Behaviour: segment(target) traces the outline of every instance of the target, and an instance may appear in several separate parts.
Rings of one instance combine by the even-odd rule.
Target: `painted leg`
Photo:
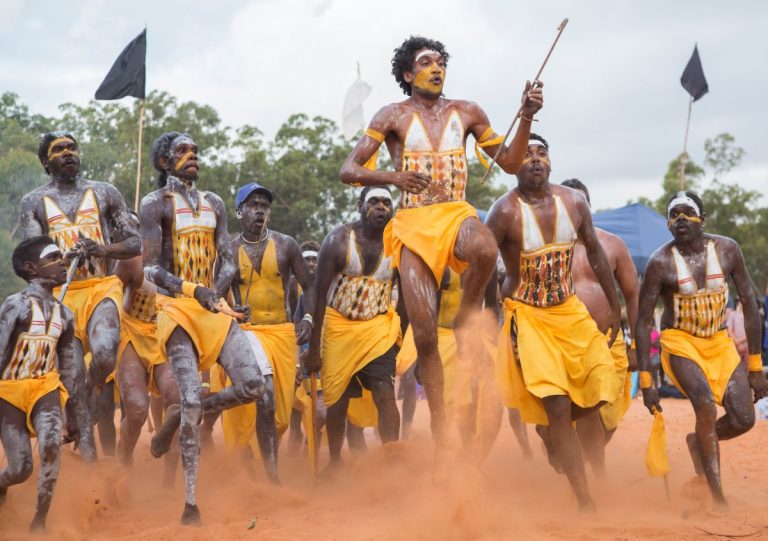
[[[201,387],[198,372],[198,356],[190,337],[181,327],[177,327],[172,333],[167,342],[167,351],[171,370],[178,387],[181,403],[179,439],[185,486],[185,506],[180,523],[187,525],[201,525],[200,513],[196,503],[196,486],[199,462],[199,424],[202,416]],[[165,430],[165,425],[158,434]],[[170,414],[168,420],[172,420]]]
[[[32,413],[32,419],[35,429],[40,457],[40,469],[37,487],[37,503],[34,517],[30,526],[30,532],[44,532],[53,494],[60,468],[60,456],[63,419],[60,401],[60,391],[57,389],[43,397],[36,403]]]
[[[32,452],[29,432],[26,425],[26,414],[4,400],[0,399],[0,439],[3,445],[7,466],[0,471],[0,505],[4,504],[7,494],[8,487],[24,482],[29,478],[33,470]]]
[[[256,433],[261,455],[268,478],[274,484],[281,485],[278,475],[278,470],[277,457],[278,459],[275,419],[274,384],[272,375],[264,377],[266,384],[266,392],[262,393],[256,400]]]
[[[154,383],[160,394],[160,398],[154,397],[150,397],[150,409],[152,406],[152,399],[155,398],[161,408],[161,417],[164,417],[162,411],[170,411],[179,410],[180,399],[178,388],[172,374],[169,363],[164,363],[154,367],[152,375]],[[178,441],[174,439],[168,452],[165,456],[163,487],[168,488],[172,488],[174,484],[176,470],[179,461],[180,453],[178,445]]]
[[[722,507],[727,507],[721,484],[719,443],[716,430],[717,412],[715,401],[707,380],[700,368],[692,361],[671,354],[670,359],[670,366],[677,380],[692,403],[696,417],[695,432],[686,438],[695,468],[703,470],[715,504]]]
[[[566,396],[550,396],[542,399],[543,405],[547,413],[549,424],[548,431],[551,442],[552,449],[559,464],[568,478],[576,496],[580,511],[585,512],[595,512],[595,505],[588,491],[585,469],[577,435],[572,425],[571,406],[570,399]]]
[[[84,461],[88,463],[96,462],[97,458],[96,447],[93,429],[93,422],[91,416],[91,411],[88,404],[89,397],[87,377],[82,344],[76,337],[73,342],[74,360],[77,366],[77,375],[74,387],[68,390],[71,396],[77,396],[78,400],[69,400],[66,407],[67,424],[70,428],[69,432],[76,430],[78,434],[77,446]]]
[[[93,421],[99,423],[102,413],[98,407],[99,397],[108,377],[115,370],[117,352],[119,341],[119,330],[120,322],[118,308],[111,299],[105,299],[99,303],[93,312],[88,322],[87,329],[88,340],[91,353],[91,362],[88,369],[89,401]],[[110,419],[111,423],[114,424],[114,419]]]
[[[123,353],[119,367],[118,377],[119,387],[124,415],[121,421],[120,436],[117,455],[120,462],[125,466],[130,467],[133,462],[133,453],[142,428],[146,420],[149,407],[149,399],[147,391],[148,378],[145,367],[139,359],[131,343],[129,343]]]

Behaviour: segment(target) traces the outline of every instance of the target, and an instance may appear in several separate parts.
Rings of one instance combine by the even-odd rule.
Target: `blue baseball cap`
[[[238,191],[235,200],[235,209],[238,209],[254,192],[262,192],[268,199],[271,204],[273,201],[273,195],[271,191],[265,187],[255,182],[242,186]]]

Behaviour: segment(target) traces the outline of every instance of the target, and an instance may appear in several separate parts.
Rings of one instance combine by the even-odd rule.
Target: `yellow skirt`
[[[154,367],[166,362],[166,358],[161,351],[157,338],[157,324],[144,321],[123,312],[121,318],[120,342],[118,347],[116,368],[114,374],[118,374],[120,362],[123,354],[129,343],[132,345],[139,359],[142,363],[149,377],[148,384],[148,390],[154,394],[159,396],[159,391],[154,383],[153,376]]]
[[[610,352],[614,362],[620,393],[615,401],[600,408],[600,415],[604,426],[606,430],[611,430],[615,429],[628,410],[631,404],[631,378],[628,371],[628,367],[629,361],[627,355],[627,351],[623,331],[618,332],[616,339],[610,349]],[[607,334],[606,340],[610,338]]]
[[[420,257],[432,271],[436,284],[440,284],[447,266],[460,274],[466,269],[468,263],[458,260],[454,254],[454,248],[459,229],[464,220],[471,217],[477,217],[476,209],[465,201],[434,204],[416,208],[398,210],[393,218],[387,225],[384,231],[384,248],[386,256],[392,256],[392,268],[399,268],[401,253],[403,245]]]
[[[321,376],[325,404],[329,407],[338,401],[347,388],[353,375],[371,362],[385,353],[400,340],[400,318],[392,308],[385,314],[379,315],[367,321],[357,321],[349,320],[330,307],[326,307],[322,338],[321,354],[323,361]]]
[[[60,404],[63,411],[68,398],[68,393],[60,379],[58,371],[52,371],[41,377],[18,380],[0,380],[0,399],[4,400],[26,414],[26,424],[31,437],[36,436],[31,417],[34,406],[39,400],[54,390],[59,389]]]
[[[220,313],[213,313],[202,307],[195,298],[171,298],[158,296],[157,338],[162,356],[167,358],[166,345],[168,339],[177,326],[181,326],[189,335],[196,349],[198,356],[199,371],[203,371],[208,369],[217,361],[233,320],[230,316]]]
[[[438,347],[444,374],[444,396],[445,403],[448,408],[472,404],[471,374],[465,370],[459,370],[459,363],[456,339],[453,329],[437,326],[438,338]],[[402,346],[397,358],[397,374],[402,375],[413,366],[417,359],[417,353],[413,337],[412,329],[409,325],[404,337]]]
[[[496,376],[505,404],[519,409],[524,423],[547,425],[548,419],[540,398],[559,395],[568,396],[573,403],[583,408],[591,407],[602,401],[613,403],[617,398],[619,386],[614,362],[608,349],[605,338],[581,301],[574,295],[560,305],[540,309],[508,298],[504,302],[504,322],[500,333]],[[518,352],[516,357],[510,334],[513,318],[516,324]]]
[[[254,333],[265,351],[273,371],[273,379],[275,402],[275,422],[278,435],[282,435],[288,429],[295,395],[295,375],[298,356],[294,323],[284,323],[272,325],[262,325],[244,324],[240,327],[245,331]],[[222,411],[222,425],[224,430],[225,440],[230,447],[247,445],[255,429],[256,407],[254,403],[250,403]],[[211,372],[217,372],[219,380],[224,370],[220,369]],[[219,391],[218,386],[214,388],[212,376],[211,391]],[[225,384],[230,384],[228,378]]]
[[[72,311],[74,317],[75,337],[82,343],[84,355],[90,352],[90,346],[87,335],[87,329],[88,323],[94,311],[101,301],[105,299],[112,299],[118,311],[122,305],[123,292],[122,283],[117,276],[108,276],[99,278],[93,278],[71,282],[63,301],[64,305]],[[58,297],[61,288],[54,288],[54,296]]]
[[[670,355],[675,355],[691,360],[702,370],[708,382],[717,403],[722,405],[722,401],[727,385],[740,362],[740,358],[733,341],[728,335],[726,330],[719,331],[710,338],[700,338],[678,329],[666,329],[661,332],[661,361],[664,371],[670,378],[676,387],[685,395],[683,388],[679,383],[670,365]]]

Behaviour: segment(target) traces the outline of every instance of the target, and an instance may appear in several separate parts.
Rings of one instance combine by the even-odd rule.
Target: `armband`
[[[763,365],[762,362],[761,354],[750,354],[748,358],[748,370],[752,372],[758,372],[758,371],[762,372]]]
[[[303,316],[302,321],[307,321],[312,327],[313,325],[313,318],[311,314],[308,313]]]
[[[636,343],[634,338],[631,339],[630,349],[632,350],[636,350]]]
[[[652,388],[652,379],[650,371],[641,371],[637,374],[639,374],[639,387],[643,389]]]
[[[184,296],[194,298],[194,294],[197,287],[197,284],[188,281],[184,281],[182,284],[181,291]]]
[[[210,388],[211,386],[212,385],[208,382],[202,382],[201,385],[202,388]]]

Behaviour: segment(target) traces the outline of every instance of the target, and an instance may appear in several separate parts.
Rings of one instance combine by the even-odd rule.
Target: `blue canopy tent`
[[[636,203],[616,209],[598,212],[593,217],[593,222],[595,226],[617,235],[626,243],[639,273],[643,275],[649,259],[655,250],[672,238],[665,219],[652,209],[642,204]]]

